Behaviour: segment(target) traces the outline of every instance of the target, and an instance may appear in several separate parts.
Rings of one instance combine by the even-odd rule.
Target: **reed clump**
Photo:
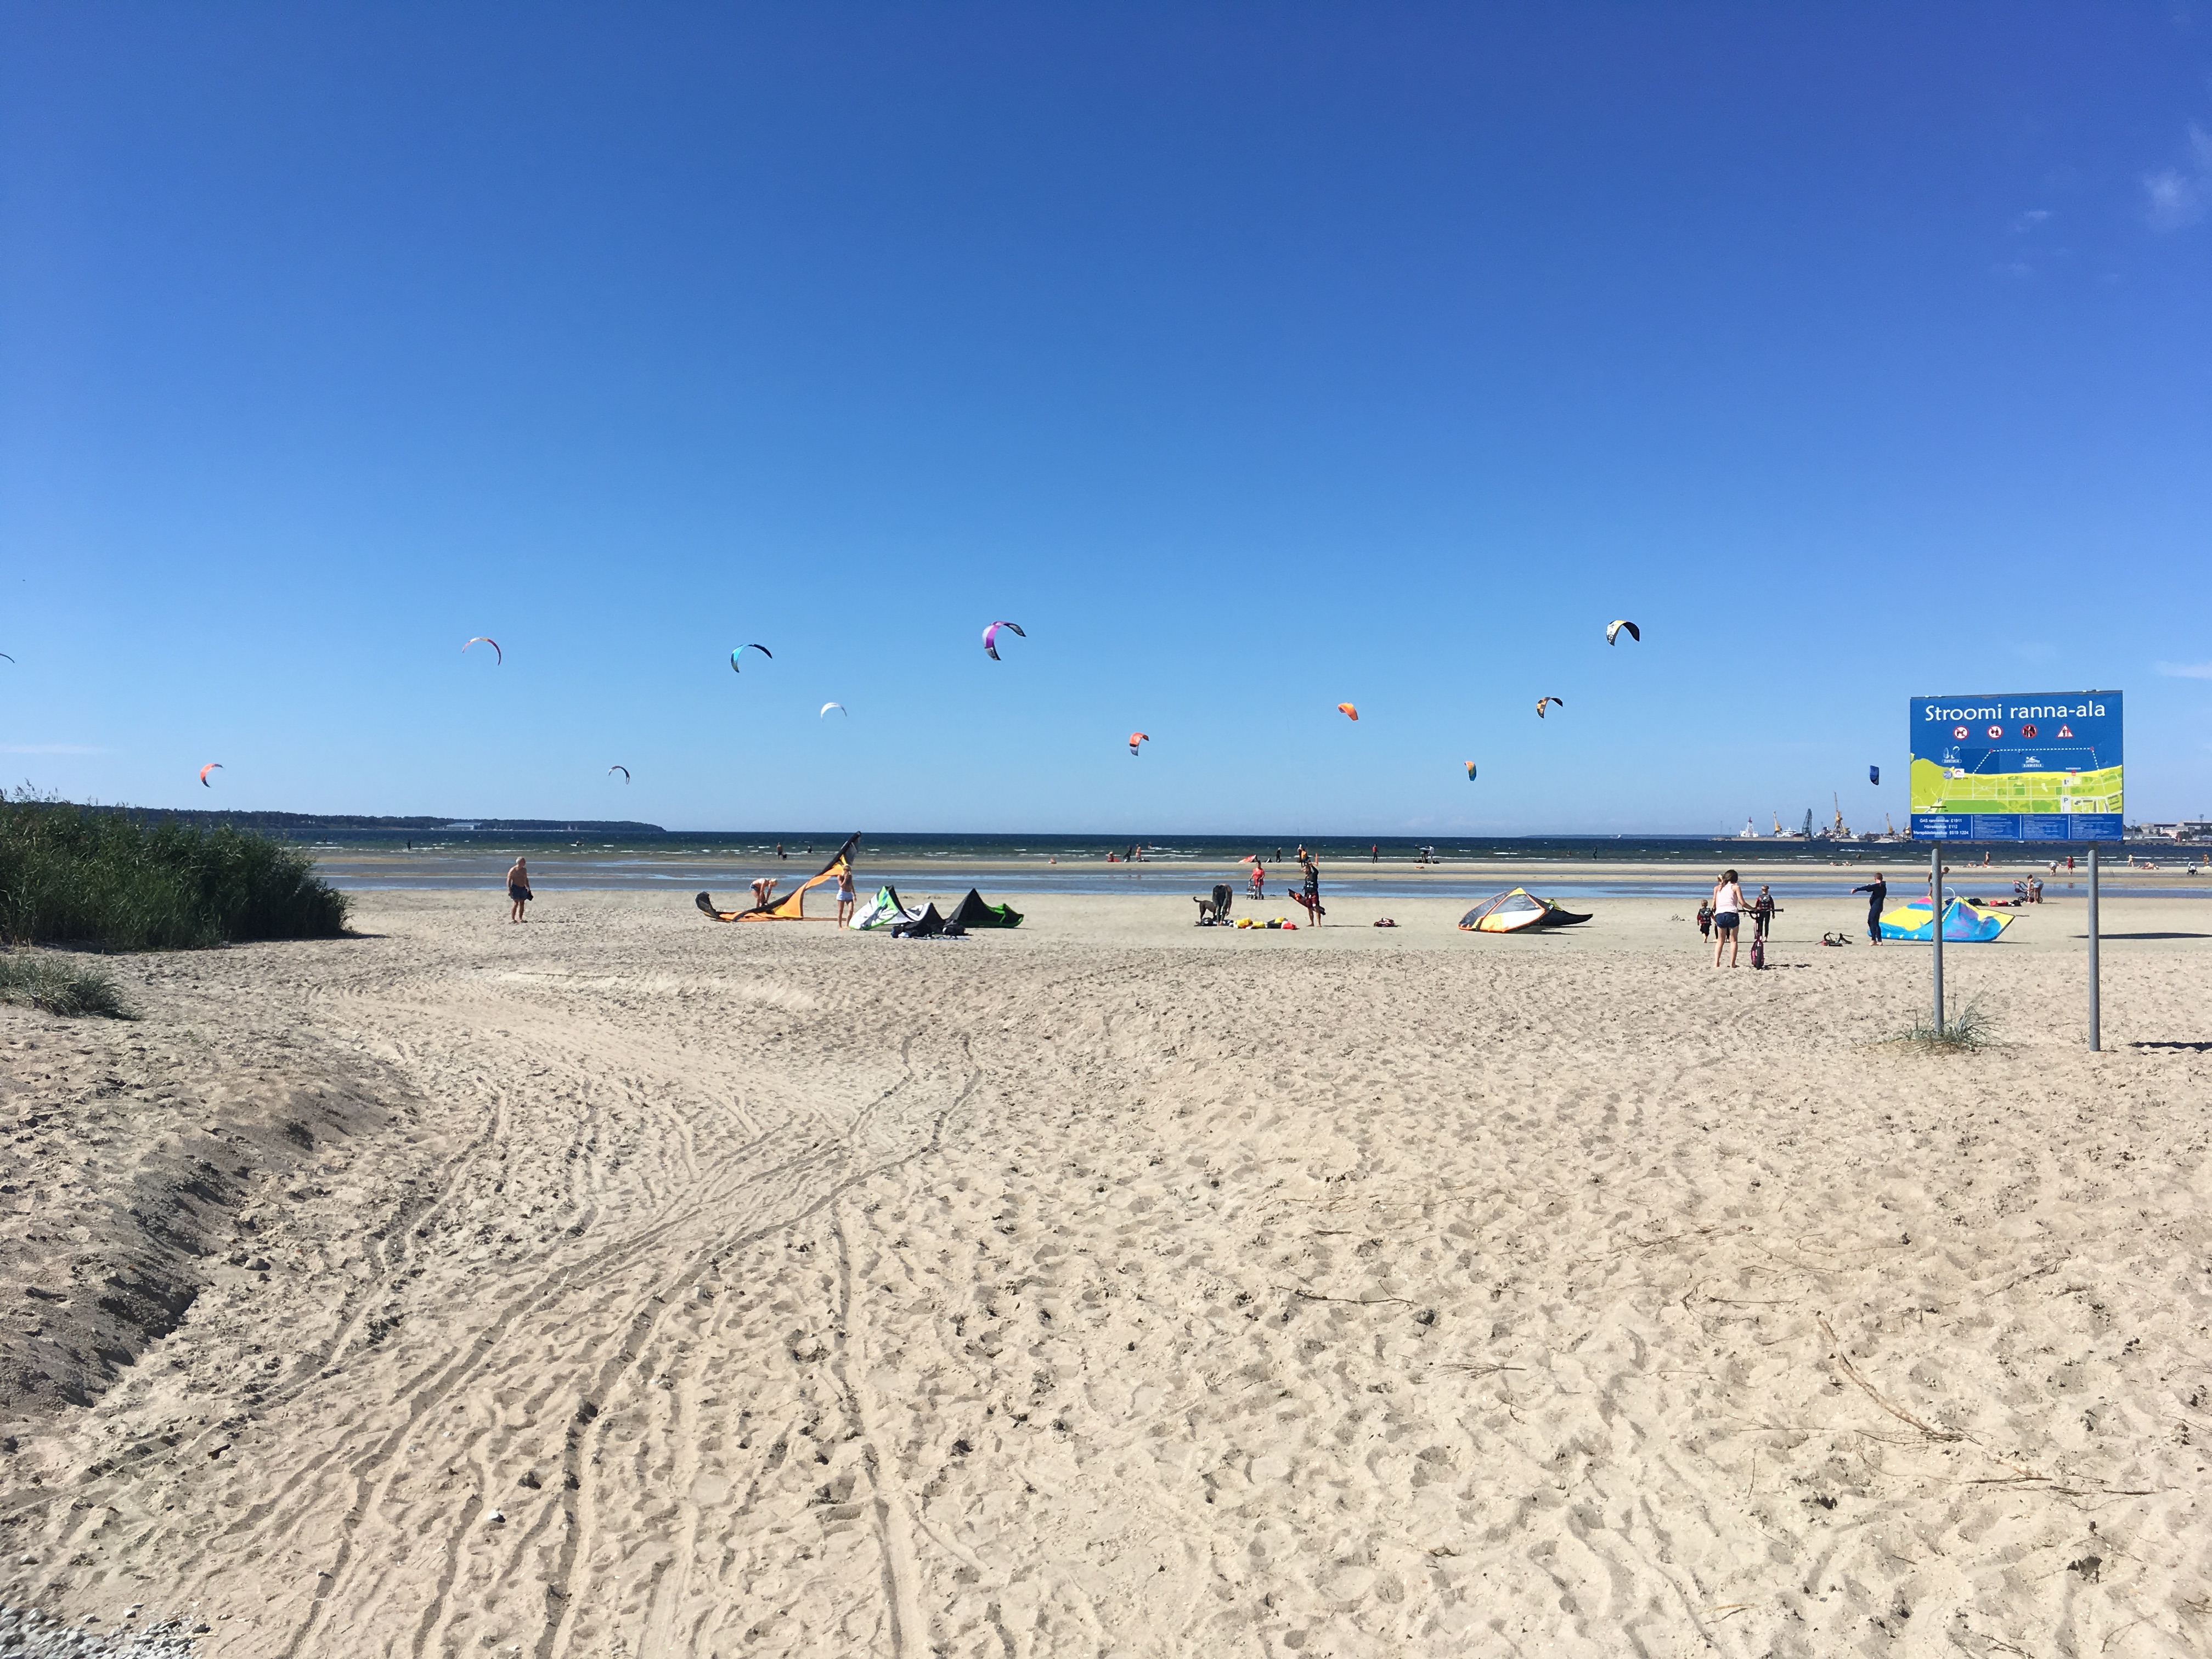
[[[0,939],[15,945],[67,941],[118,951],[202,948],[234,941],[335,936],[343,931],[349,901],[317,876],[306,850],[251,831],[148,821],[121,811],[86,808],[22,793],[0,802]]]
[[[92,1015],[125,1019],[137,1018],[112,977],[99,967],[50,952],[19,949],[0,951],[0,1002],[16,1003],[65,1017]]]
[[[1902,1034],[1897,1041],[1933,1052],[1951,1053],[1972,1053],[1984,1048],[1992,1038],[1990,1017],[1976,1003],[1969,1003],[1963,1009],[1947,1014],[1939,1024],[1923,1015]]]

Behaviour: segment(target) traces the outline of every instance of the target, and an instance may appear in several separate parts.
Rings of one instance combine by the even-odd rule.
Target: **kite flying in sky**
[[[773,659],[773,653],[763,646],[754,642],[749,642],[734,648],[730,654],[731,665],[734,672],[739,672],[739,656],[743,650],[750,648],[758,651],[765,657]]]
[[[624,776],[626,784],[631,781],[631,776],[629,768],[618,764],[609,767],[609,775],[618,771]]]
[[[495,665],[503,665],[503,654],[497,642],[488,636],[474,636],[465,642],[463,648],[464,654],[473,644],[480,642],[492,644],[495,654]]]
[[[1547,704],[1553,704],[1564,708],[1564,700],[1556,696],[1546,696],[1538,698],[1536,704],[1536,712],[1540,719],[1546,717]]]
[[[1477,779],[1477,767],[1475,763],[1470,761],[1464,763],[1467,779],[1472,782]]]
[[[1025,633],[1019,625],[1012,621],[994,621],[983,630],[981,637],[983,647],[988,654],[994,660],[1002,660],[995,647],[995,639],[1001,628],[1011,630],[1015,635],[1025,638]]]
[[[827,713],[835,708],[849,718],[849,713],[841,702],[833,701],[823,704],[817,719],[826,717]]]
[[[1139,732],[1133,732],[1129,738],[1129,751],[1133,757],[1138,756],[1139,751],[1139,744],[1149,740],[1149,734]]]
[[[1635,641],[1640,642],[1640,629],[1634,622],[1624,619],[1613,621],[1605,631],[1608,645],[1617,644],[1617,635],[1625,629]]]
[[[1356,707],[1349,702],[1340,702],[1335,708],[1352,721],[1357,722],[1359,717]]]
[[[0,657],[3,657],[12,664],[16,660],[6,653],[0,653]]]
[[[210,763],[200,769],[198,775],[199,780],[204,787],[212,787],[208,775],[213,769],[224,769],[220,763]]]
[[[1880,782],[1880,769],[1878,766],[1870,765],[1869,769],[1869,783],[1878,786]]]

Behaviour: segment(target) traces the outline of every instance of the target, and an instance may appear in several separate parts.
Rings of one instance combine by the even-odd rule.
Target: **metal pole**
[[[2100,1035],[2099,885],[2099,860],[2097,846],[2093,841],[2088,850],[2087,924],[2088,951],[2088,1047],[2092,1052],[2100,1051]]]
[[[1939,839],[1931,849],[1930,890],[1932,908],[1931,935],[1933,948],[1933,988],[1936,1031],[1940,1035],[1944,1024],[1942,880],[1942,843]]]

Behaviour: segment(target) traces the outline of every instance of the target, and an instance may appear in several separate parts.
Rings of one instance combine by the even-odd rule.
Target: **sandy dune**
[[[1770,974],[1706,969],[1678,900],[1605,900],[1588,928],[1540,940],[1458,936],[1452,902],[1336,900],[1326,931],[1238,937],[1188,928],[1187,901],[1037,898],[1022,932],[949,945],[705,922],[679,898],[559,897],[518,929],[488,897],[371,895],[356,940],[149,959],[141,1024],[116,1027],[0,1010],[0,1070],[17,1130],[0,1239],[46,1292],[0,1326],[20,1385],[119,1255],[129,1172],[208,1165],[149,1273],[202,1288],[175,1328],[63,1385],[16,1386],[0,1481],[0,1601],[118,1623],[183,1614],[216,1656],[532,1655],[2202,1654],[2212,1643],[2212,1526],[2199,1433],[2212,1435],[2212,1222],[2207,1219],[2212,903],[2141,898],[2109,908],[2106,981],[2107,1054],[2082,1048],[2079,906],[2045,905],[2003,946],[1951,952],[1953,989],[1991,1012],[1997,1045],[1977,1057],[1935,1057],[1885,1043],[1921,1006],[1926,951],[1818,948],[1823,927],[1856,927],[1857,901],[1794,904]]]

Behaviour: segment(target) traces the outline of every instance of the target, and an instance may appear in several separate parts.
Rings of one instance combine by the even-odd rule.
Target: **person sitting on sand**
[[[526,921],[525,906],[534,896],[531,889],[526,866],[526,858],[519,856],[507,875],[507,893],[511,902],[510,922],[520,923]]]
[[[840,928],[845,927],[853,911],[856,897],[855,889],[852,872],[848,866],[839,871],[836,887],[836,922]]]
[[[1736,871],[1730,869],[1723,872],[1712,892],[1714,959],[1713,965],[1718,968],[1723,948],[1728,950],[1729,967],[1735,967],[1741,915],[1747,907]]]

